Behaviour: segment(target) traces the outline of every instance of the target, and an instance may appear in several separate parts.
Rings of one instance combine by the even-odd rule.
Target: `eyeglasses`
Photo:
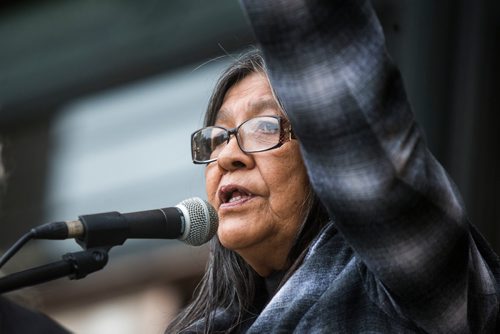
[[[271,150],[279,147],[289,140],[296,138],[293,133],[289,121],[279,116],[260,116],[249,119],[235,128],[229,129],[217,126],[209,126],[196,131],[191,136],[191,147],[193,164],[207,164],[217,160],[220,153],[223,149],[230,141],[231,135],[235,135],[239,148],[246,153],[253,153]]]

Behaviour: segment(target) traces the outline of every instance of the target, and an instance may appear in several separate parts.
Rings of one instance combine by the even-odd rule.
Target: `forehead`
[[[242,121],[255,116],[262,115],[281,115],[281,109],[274,96],[268,81],[264,75],[259,73],[254,73],[249,75],[233,86],[228,90],[225,96],[221,107],[216,116],[216,123],[220,123]]]

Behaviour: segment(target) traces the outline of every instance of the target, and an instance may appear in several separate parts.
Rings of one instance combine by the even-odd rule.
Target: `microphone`
[[[79,216],[78,220],[55,222],[42,225],[31,230],[34,239],[46,239],[59,240],[73,238],[86,249],[98,247],[109,247],[123,244],[128,238],[161,239],[178,239],[190,245],[199,246],[209,241],[217,231],[218,225],[218,215],[214,208],[207,202],[199,198],[195,197],[184,200],[174,207],[129,213],[109,212]]]

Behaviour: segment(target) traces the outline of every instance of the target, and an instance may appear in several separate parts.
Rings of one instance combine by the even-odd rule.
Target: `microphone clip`
[[[110,248],[114,246],[122,245],[127,240],[129,229],[129,225],[127,221],[121,213],[115,211],[111,212],[108,212],[96,214],[92,214],[79,216],[79,221],[81,221],[84,227],[85,232],[84,235],[75,239],[80,246],[85,249],[104,247]]]

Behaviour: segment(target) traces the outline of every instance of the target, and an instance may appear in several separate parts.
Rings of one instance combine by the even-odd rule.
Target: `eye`
[[[275,134],[279,133],[279,127],[277,122],[275,121],[263,120],[259,120],[256,127],[255,128],[255,132],[256,132],[264,134]]]
[[[225,143],[227,138],[226,137],[225,133],[220,131],[214,131],[212,134],[212,147],[215,148],[224,143]]]

